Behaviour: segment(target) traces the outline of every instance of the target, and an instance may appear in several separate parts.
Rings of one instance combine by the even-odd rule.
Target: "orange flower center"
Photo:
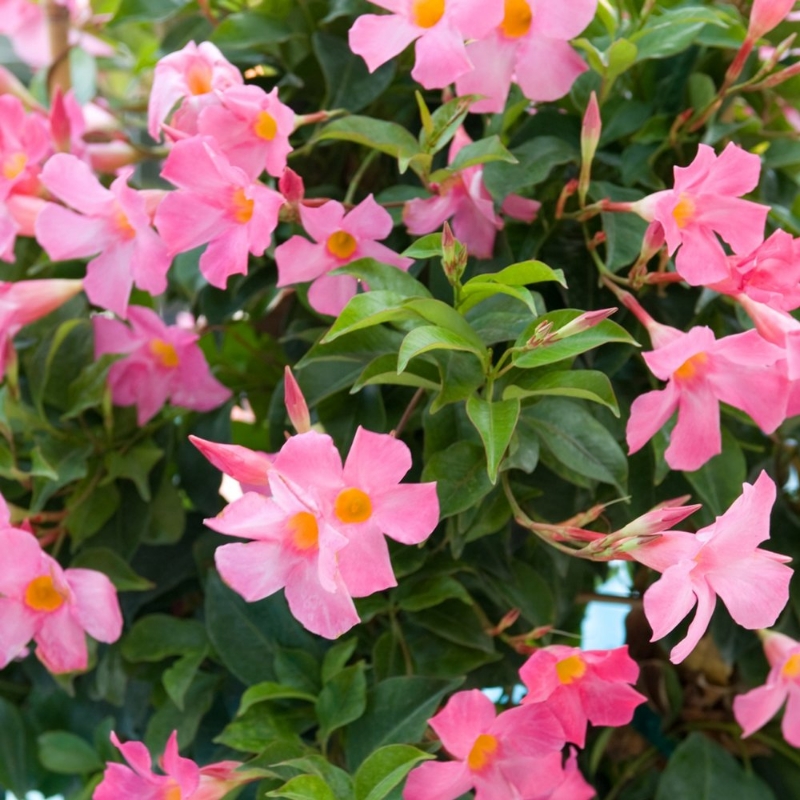
[[[672,214],[678,227],[681,229],[685,228],[691,221],[695,213],[696,207],[694,202],[690,197],[681,194],[679,201],[673,209]]]
[[[182,793],[180,787],[176,782],[172,784],[167,786],[164,792],[163,800],[182,800]]]
[[[781,675],[785,678],[793,680],[800,678],[800,653],[795,653],[788,658],[781,670]]]
[[[492,735],[486,734],[482,734],[477,737],[467,758],[467,765],[470,770],[474,772],[478,772],[483,770],[490,766],[496,754],[499,744],[498,739]]]
[[[698,375],[702,368],[708,360],[707,353],[701,352],[689,358],[674,372],[674,376],[681,380],[688,380],[692,379]]]
[[[3,162],[2,173],[5,178],[9,180],[15,179],[22,173],[26,166],[28,161],[27,155],[21,151],[8,156]]]
[[[120,236],[125,239],[131,239],[136,236],[136,232],[123,210],[119,207],[117,207],[112,215],[113,224]]]
[[[351,487],[341,491],[337,497],[335,503],[335,514],[343,523],[360,523],[369,519],[372,514],[372,506],[370,498],[366,493],[357,488]]]
[[[586,664],[580,655],[575,654],[559,661],[556,664],[556,670],[559,681],[564,685],[568,685],[581,678],[586,673]]]
[[[271,141],[275,138],[278,129],[276,120],[268,111],[260,111],[256,118],[253,129],[256,135],[260,138],[267,141]]]
[[[292,543],[299,551],[306,551],[318,548],[319,531],[316,518],[312,513],[303,511],[295,514],[288,521],[287,526]]]
[[[254,201],[246,196],[243,188],[239,187],[234,190],[231,199],[231,203],[234,220],[240,224],[247,224],[251,219],[254,212]]]
[[[186,83],[189,90],[192,95],[200,95],[208,93],[212,91],[212,81],[213,73],[211,67],[202,60],[198,60],[191,65],[187,71],[186,76]]]
[[[53,612],[60,608],[63,604],[65,600],[64,596],[57,590],[50,575],[45,575],[33,579],[28,585],[25,591],[25,602],[27,606],[35,611],[44,612]]]
[[[150,341],[149,346],[150,352],[158,363],[165,368],[171,369],[179,367],[180,359],[174,346],[164,340],[156,338]]]
[[[414,24],[423,28],[430,28],[437,24],[445,13],[445,0],[415,0],[412,5],[412,9],[411,18]]]
[[[345,259],[350,258],[357,248],[357,243],[354,237],[349,233],[340,230],[330,235],[327,241],[327,249],[331,254],[340,259]]]
[[[508,38],[518,38],[527,34],[531,27],[533,15],[527,0],[505,0],[504,9],[505,9],[504,18],[500,26],[501,32]]]

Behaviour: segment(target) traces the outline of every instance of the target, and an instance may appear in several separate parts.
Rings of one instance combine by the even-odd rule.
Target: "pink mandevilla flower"
[[[343,205],[335,201],[329,201],[317,207],[300,206],[300,216],[304,227],[313,238],[314,243],[301,236],[294,236],[275,249],[279,287],[312,280],[308,295],[310,305],[319,313],[337,316],[352,296],[357,292],[358,282],[356,278],[348,275],[330,276],[328,272],[358,259],[368,257],[404,270],[408,269],[414,260],[399,255],[377,241],[386,238],[391,232],[393,223],[390,215],[370,195],[347,214]]]
[[[710,146],[700,144],[694,162],[684,168],[674,168],[674,189],[657,192],[633,204],[633,208],[645,219],[659,222],[663,227],[670,255],[677,253],[675,261],[677,271],[690,285],[708,285],[727,279],[729,272],[726,255],[716,235],[720,235],[737,255],[748,254],[757,248],[764,238],[764,227],[769,207],[737,198],[755,189],[759,180],[760,158],[731,143],[718,157]]]
[[[156,64],[153,84],[148,107],[148,131],[153,138],[159,139],[161,126],[177,103],[182,102],[173,120],[173,125],[189,135],[196,133],[197,116],[203,108],[219,102],[219,93],[232,86],[243,84],[243,79],[238,69],[226,60],[218,48],[210,42],[201,42],[199,46],[191,40],[182,50],[167,55]]]
[[[38,215],[35,228],[38,242],[53,260],[65,260],[99,254],[88,263],[84,286],[89,300],[96,305],[110,310],[124,318],[127,312],[129,297],[133,284],[153,295],[163,294],[167,286],[166,276],[172,259],[166,245],[151,226],[147,197],[129,187],[127,181],[133,171],[127,168],[107,189],[103,187],[86,164],[71,154],[57,154],[46,162],[41,175],[42,182],[51,193],[71,207],[48,203]]]
[[[483,182],[483,167],[473,166],[459,171],[444,180],[438,187],[438,196],[425,199],[413,199],[404,206],[403,219],[410,233],[417,235],[429,233],[441,227],[445,220],[452,218],[453,232],[466,246],[470,254],[478,258],[491,258],[496,234],[504,225],[502,218],[495,213],[493,201]],[[502,210],[511,217],[530,223],[536,216],[540,207],[540,202],[512,194],[503,203]],[[453,163],[460,150],[472,141],[462,127],[454,137],[449,152],[449,163]]]
[[[523,699],[523,704],[545,703],[563,726],[567,741],[584,747],[587,724],[614,726],[624,725],[632,720],[634,709],[647,699],[629,685],[638,679],[639,667],[629,655],[626,646],[610,650],[583,651],[579,648],[555,645],[538,649],[521,668],[520,675],[529,692]]]
[[[760,632],[766,657],[770,665],[770,670],[765,684],[735,698],[733,704],[734,716],[743,729],[742,737],[747,737],[764,726],[786,702],[786,708],[782,722],[782,733],[787,742],[794,747],[800,747],[800,642],[778,632],[765,630]]]
[[[351,50],[364,58],[371,72],[406,48],[415,39],[416,61],[410,75],[427,89],[442,88],[453,82],[458,76],[472,69],[464,44],[464,39],[481,39],[502,21],[503,7],[499,2],[488,3],[483,0],[374,0],[374,4],[390,11],[390,15],[361,15],[350,30],[349,41]]]
[[[209,243],[199,262],[201,272],[213,286],[224,289],[231,274],[247,274],[248,253],[260,256],[270,244],[272,231],[277,227],[279,211],[285,200],[279,193],[252,179],[242,170],[230,164],[214,139],[203,135],[176,142],[162,168],[162,176],[180,188],[168,194],[159,205],[155,218],[156,226],[173,254],[181,252]]]
[[[598,0],[572,0],[556,3],[545,0],[504,0],[504,20],[482,40],[467,45],[467,54],[475,69],[456,78],[457,95],[477,94],[486,96],[471,106],[473,112],[499,112],[503,110],[512,81],[516,81],[527,98],[536,102],[557,100],[567,94],[577,77],[588,68],[568,42],[584,29],[594,17]]]
[[[4,556],[0,561],[0,668],[5,666],[13,659],[26,654],[28,644],[32,639],[37,645],[36,656],[53,674],[86,670],[88,662],[86,634],[101,642],[112,643],[121,636],[122,618],[114,586],[104,574],[90,569],[62,569],[58,562],[43,551],[32,532],[12,527],[8,507],[0,497],[0,548]]]
[[[694,534],[678,531],[664,532],[655,540],[642,545],[631,553],[636,560],[662,573],[662,577],[649,587],[644,596],[644,612],[653,630],[653,641],[665,637],[697,604],[697,611],[685,638],[671,650],[670,659],[676,664],[688,656],[707,628],[719,595],[736,623],[750,630],[772,626],[788,601],[790,581],[793,571],[785,565],[791,558],[757,547],[769,537],[769,515],[777,493],[774,482],[762,471],[754,485],[744,483],[742,495],[712,524]]]
[[[166,744],[164,755],[158,762],[165,775],[157,774],[152,771],[150,754],[144,744],[133,741],[122,744],[113,731],[110,738],[130,766],[116,763],[107,763],[102,782],[94,789],[93,800],[220,800],[237,787],[260,778],[262,774],[255,770],[239,770],[243,763],[235,761],[222,761],[201,768],[192,760],[179,756],[177,732],[173,731]]]
[[[407,780],[403,793],[404,800],[454,800],[474,788],[476,800],[492,800],[502,798],[524,798],[528,800],[544,800],[567,778],[563,770],[560,751],[564,743],[564,736],[560,725],[551,711],[543,705],[517,707],[497,715],[493,703],[478,689],[455,693],[441,711],[428,721],[454,760],[447,762],[429,761],[412,770]]]
[[[231,396],[231,392],[211,375],[203,353],[197,343],[198,335],[177,326],[168,326],[151,310],[141,306],[129,307],[129,326],[122,322],[101,316],[93,317],[95,340],[95,359],[107,354],[124,353],[126,357],[112,364],[109,373],[109,383],[114,403],[121,406],[133,405],[137,406],[137,421],[140,426],[148,422],[169,399],[175,405],[199,411],[208,411],[222,404]]]

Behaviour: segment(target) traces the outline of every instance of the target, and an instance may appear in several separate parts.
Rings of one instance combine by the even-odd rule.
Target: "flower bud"
[[[301,390],[289,367],[286,365],[285,372],[284,385],[285,403],[288,415],[294,427],[298,433],[303,433],[307,432],[311,429],[309,409]]]
[[[592,161],[596,152],[602,129],[600,113],[595,92],[592,91],[583,120],[581,135],[581,166],[578,191],[581,206],[584,205],[590,182]]]
[[[453,286],[457,286],[466,267],[468,255],[466,247],[455,238],[448,223],[446,221],[443,226],[442,241],[442,266],[449,283]]]
[[[780,24],[793,8],[796,0],[754,0],[751,12],[747,34],[748,39],[755,40],[760,38]]]

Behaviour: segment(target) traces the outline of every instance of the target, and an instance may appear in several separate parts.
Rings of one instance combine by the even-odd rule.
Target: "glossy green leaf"
[[[401,783],[411,769],[422,761],[435,757],[409,745],[388,745],[371,754],[361,765],[355,774],[355,800],[383,800],[397,786]]]
[[[492,484],[487,472],[484,450],[471,442],[458,441],[443,451],[435,453],[425,466],[422,476],[424,481],[436,481],[440,510],[440,515],[442,519],[470,508],[491,490]]]
[[[470,396],[467,401],[466,406],[467,414],[480,435],[486,452],[487,472],[491,482],[496,483],[499,465],[507,449],[516,426],[520,410],[520,399],[509,399],[490,402],[474,396]]]
[[[357,638],[349,638],[335,642],[325,654],[321,668],[321,678],[324,685],[343,669],[355,650],[357,645]]]
[[[351,393],[358,391],[365,386],[376,384],[391,384],[417,387],[436,391],[440,388],[439,375],[436,367],[421,360],[409,364],[403,372],[397,373],[397,356],[393,354],[387,354],[379,357],[368,364],[352,386]]]
[[[179,710],[183,710],[185,697],[194,680],[201,665],[208,655],[207,648],[196,652],[190,652],[180,658],[164,671],[162,678],[162,682],[169,697]]]
[[[92,745],[82,738],[68,731],[49,731],[40,735],[37,740],[39,760],[46,769],[58,774],[77,775],[83,775],[104,769],[105,765]]]
[[[131,662],[157,662],[167,657],[206,650],[207,640],[204,624],[194,620],[181,619],[165,614],[150,614],[136,621],[122,642],[122,653],[125,659]]]
[[[402,252],[402,255],[417,259],[434,258],[442,256],[441,238],[442,238],[442,233],[432,233],[420,238]]]
[[[637,61],[670,57],[686,49],[692,45],[697,34],[707,25],[726,27],[726,22],[714,9],[701,6],[686,6],[678,8],[666,9],[660,13],[651,15],[642,28],[630,36],[630,40],[637,48]]]
[[[440,169],[430,175],[430,181],[441,182],[451,175],[468,168],[486,163],[500,161],[510,163],[517,163],[517,159],[513,155],[501,142],[498,136],[494,135],[487,138],[472,142],[461,148],[447,168]]]
[[[619,418],[619,407],[611,383],[605,374],[594,370],[552,371],[539,376],[535,371],[520,375],[513,383],[507,386],[503,393],[503,399],[516,398],[522,399],[547,395],[571,397],[596,402],[608,408]]]
[[[321,777],[314,775],[302,775],[291,779],[280,788],[266,793],[266,797],[286,798],[290,800],[337,800],[330,788]]]
[[[334,323],[322,340],[323,344],[329,343],[345,334],[391,321],[415,319],[419,317],[412,311],[404,307],[404,297],[396,292],[385,291],[372,291],[356,295],[351,298]]]
[[[334,731],[358,719],[365,711],[367,686],[365,672],[365,663],[361,661],[356,664],[342,669],[325,684],[316,702],[316,710],[320,725],[319,737],[323,745]]]
[[[111,549],[102,547],[89,547],[81,550],[71,561],[70,567],[96,570],[106,575],[118,591],[144,591],[154,588],[154,584],[149,580],[138,575],[120,555]]]
[[[433,350],[449,350],[466,352],[475,355],[482,363],[485,356],[485,351],[483,347],[477,347],[472,339],[468,339],[463,336],[448,329],[433,325],[423,325],[411,331],[402,342],[398,356],[398,370],[402,372],[406,367],[411,359]]]
[[[424,285],[407,272],[394,266],[382,263],[371,258],[361,258],[335,270],[330,274],[349,274],[366,282],[372,291],[378,290],[395,292],[399,295],[407,297],[431,297],[430,292]]]
[[[242,696],[236,716],[241,716],[253,706],[259,703],[268,701],[289,699],[310,702],[316,702],[316,696],[307,692],[302,691],[277,683],[268,681],[259,683],[247,689]]]

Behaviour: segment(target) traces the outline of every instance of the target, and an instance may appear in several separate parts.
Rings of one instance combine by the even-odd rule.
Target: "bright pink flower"
[[[479,258],[490,258],[493,251],[496,232],[503,228],[504,223],[501,217],[495,213],[493,201],[483,182],[483,167],[474,166],[462,170],[446,179],[437,187],[439,195],[426,199],[414,199],[405,204],[403,219],[410,233],[417,235],[427,234],[440,228],[446,220],[452,218],[452,228],[457,238],[466,245],[470,255]],[[508,195],[501,209],[510,216],[530,223],[537,215],[541,203],[516,195]],[[458,152],[472,141],[462,127],[454,137],[449,152],[449,163],[453,162]]]
[[[241,86],[233,85],[220,95],[221,104],[208,106],[202,110],[198,118],[198,132],[214,138],[231,163],[242,169],[254,180],[265,170],[274,177],[280,177],[286,167],[287,155],[293,149],[288,139],[294,128],[295,118],[293,110],[279,100],[277,86],[268,94],[259,87],[252,85]]]
[[[755,189],[759,180],[760,158],[731,143],[718,157],[710,146],[700,144],[695,160],[687,167],[674,169],[674,189],[654,193],[632,205],[645,220],[658,222],[663,226],[670,256],[678,250],[675,261],[677,271],[690,285],[708,285],[727,279],[729,272],[726,255],[715,234],[719,234],[738,255],[750,253],[763,241],[765,221],[770,207],[737,198]]]
[[[782,723],[782,732],[786,741],[794,747],[800,747],[800,642],[778,632],[766,630],[760,632],[766,656],[771,668],[765,684],[735,698],[733,704],[734,716],[743,729],[742,737],[747,737],[765,725],[788,700]]]
[[[467,54],[475,69],[456,78],[457,95],[477,94],[487,96],[470,107],[472,112],[499,112],[503,110],[512,81],[517,81],[526,97],[536,102],[557,100],[567,94],[577,77],[588,68],[569,43],[593,20],[598,0],[574,0],[556,3],[549,0],[504,0],[504,18],[496,28],[484,38],[467,46]]]
[[[196,133],[197,116],[203,108],[219,102],[219,93],[232,86],[242,84],[243,79],[238,69],[228,62],[216,46],[209,42],[202,42],[198,45],[192,40],[181,50],[167,55],[156,64],[148,111],[148,131],[153,138],[160,139],[160,126],[168,117],[174,106],[181,100],[180,108],[172,124],[190,135]]]
[[[494,704],[478,689],[455,693],[448,701],[444,708],[429,721],[444,747],[456,760],[447,762],[429,761],[410,771],[403,793],[404,800],[454,800],[474,788],[476,800],[510,800],[517,797],[526,800],[544,800],[565,780],[560,751],[565,741],[561,727],[552,712],[542,705],[517,707],[496,715]]]
[[[114,586],[104,574],[90,569],[62,569],[58,562],[42,550],[34,536],[28,531],[12,527],[8,507],[0,497],[0,548],[4,556],[0,561],[0,667],[5,667],[12,659],[27,654],[27,644],[32,640],[37,644],[36,656],[53,674],[86,670],[88,662],[86,634],[101,642],[112,643],[121,636],[122,618]]]
[[[153,417],[169,399],[174,405],[200,411],[208,411],[224,403],[231,395],[230,391],[216,380],[211,374],[203,354],[197,343],[198,336],[177,326],[168,326],[151,310],[142,306],[131,306],[129,310],[130,327],[122,322],[101,316],[92,317],[95,336],[95,359],[110,353],[121,353],[127,356],[112,365],[109,372],[109,383],[114,403],[120,406],[137,405],[137,423],[142,426]]]
[[[50,150],[51,145],[48,125],[44,117],[36,113],[27,113],[19,98],[9,95],[1,95],[0,100],[0,199],[5,197],[13,188],[38,175],[38,166]]]
[[[155,219],[156,226],[173,253],[183,252],[209,243],[199,262],[201,272],[213,286],[224,289],[231,274],[247,274],[248,253],[260,256],[271,242],[271,235],[278,223],[278,215],[284,200],[279,193],[250,178],[244,171],[230,164],[215,141],[209,137],[198,136],[175,143],[164,164],[161,175],[179,187],[179,191],[169,193],[159,205]]]
[[[279,287],[312,280],[308,295],[310,305],[319,313],[337,316],[357,290],[359,280],[349,275],[330,276],[328,272],[365,256],[405,270],[413,263],[412,259],[400,256],[376,240],[385,239],[391,232],[393,223],[390,214],[369,196],[347,214],[343,205],[331,200],[317,207],[300,205],[301,222],[314,241],[310,241],[301,236],[294,236],[275,249]]]
[[[427,89],[442,88],[453,82],[458,76],[472,69],[472,63],[467,55],[464,43],[464,39],[481,39],[502,21],[503,10],[498,2],[487,3],[483,0],[373,0],[374,4],[390,11],[390,15],[362,15],[355,22],[349,33],[350,50],[364,58],[371,72],[406,48],[412,41],[417,40],[415,48],[416,60],[411,76]]]
[[[577,750],[573,748],[568,748],[569,754],[565,766],[565,774],[564,781],[548,796],[547,800],[590,800],[596,796],[596,791],[585,779],[579,769],[577,762]]]
[[[74,155],[60,153],[49,159],[42,171],[41,179],[47,190],[72,208],[50,203],[39,213],[35,229],[38,242],[53,260],[66,260],[99,254],[88,263],[84,286],[89,300],[96,305],[113,311],[121,317],[126,316],[130,294],[133,284],[153,295],[163,294],[167,286],[166,275],[172,260],[167,247],[152,227],[145,196],[128,186],[127,181],[133,170],[128,169],[114,181],[109,190],[103,187],[87,165]]]
[[[584,651],[576,647],[554,645],[537,650],[520,669],[520,676],[528,691],[522,702],[526,704],[545,703],[563,726],[566,739],[582,748],[585,744],[587,724],[611,726],[621,726],[631,721],[634,709],[647,699],[629,685],[638,679],[639,667],[628,654],[627,646],[611,650]]]
[[[631,554],[636,560],[662,573],[662,577],[649,587],[644,596],[644,612],[653,630],[653,641],[665,637],[697,605],[697,611],[685,638],[671,650],[670,657],[674,664],[682,661],[693,649],[707,628],[719,595],[735,622],[750,630],[772,626],[788,600],[789,584],[793,571],[785,565],[791,558],[757,547],[769,537],[769,519],[776,492],[774,482],[762,471],[754,485],[744,483],[742,495],[711,525],[694,534],[677,531],[664,532],[655,540],[644,544]]]
[[[751,11],[747,35],[748,39],[757,40],[776,27],[784,20],[794,7],[796,0],[754,0]]]
[[[745,295],[736,295],[736,299],[750,317],[760,335],[766,340],[784,349],[786,360],[785,369],[788,379],[793,382],[800,379],[800,323],[789,313],[758,302]]]
[[[113,731],[110,740],[119,750],[130,766],[116,763],[108,763],[102,780],[93,793],[93,800],[220,800],[234,789],[246,783],[259,779],[263,774],[255,770],[241,771],[242,762],[230,761],[219,762],[200,768],[194,761],[179,756],[177,731],[173,731],[167,742],[163,758],[159,759],[159,765],[165,774],[157,774],[152,771],[150,754],[144,744],[133,741],[122,744]]]

